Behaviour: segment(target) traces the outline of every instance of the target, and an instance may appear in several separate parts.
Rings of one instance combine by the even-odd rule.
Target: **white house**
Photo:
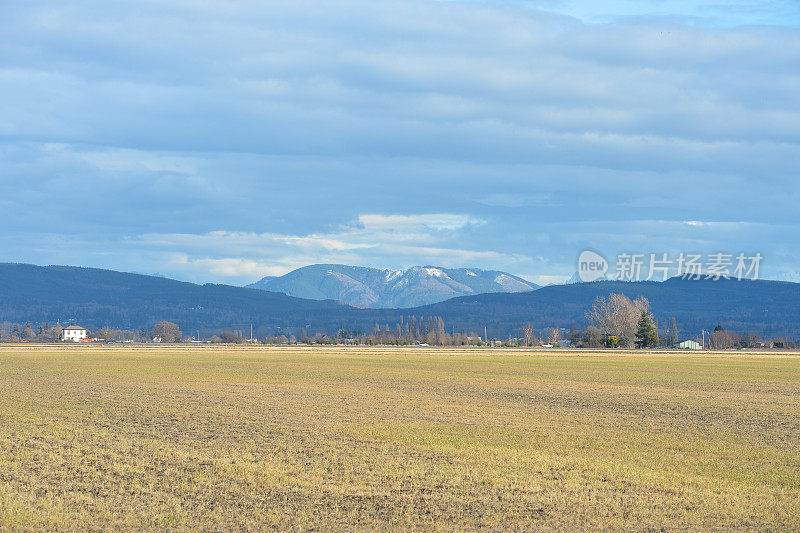
[[[673,344],[673,348],[683,349],[690,350],[702,350],[702,346],[697,342],[693,340],[686,340],[681,342]]]
[[[84,328],[77,326],[69,326],[64,328],[59,336],[59,340],[64,341],[80,342],[88,338],[88,331]]]

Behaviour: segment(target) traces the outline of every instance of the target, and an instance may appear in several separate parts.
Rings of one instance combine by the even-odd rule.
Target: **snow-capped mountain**
[[[331,299],[363,307],[384,308],[411,307],[439,302],[453,297],[482,293],[534,291],[538,286],[521,278],[505,272],[463,268],[449,269],[432,266],[418,266],[398,271],[343,265],[312,265],[300,268],[280,277],[268,277],[247,286],[251,288],[283,293],[293,296],[312,299]]]

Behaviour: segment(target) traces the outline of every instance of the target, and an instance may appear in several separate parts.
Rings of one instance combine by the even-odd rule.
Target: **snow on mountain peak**
[[[423,270],[427,272],[427,274],[433,277],[440,277],[449,279],[449,277],[445,272],[438,268],[432,267],[424,267]]]
[[[419,265],[400,270],[363,267],[352,267],[345,265],[318,265],[323,268],[304,267],[281,277],[266,280],[253,287],[275,292],[279,292],[303,298],[336,300],[359,306],[376,307],[411,307],[439,302],[453,297],[488,292],[514,292],[529,291],[537,287],[515,276],[494,271],[490,276],[487,271],[466,268],[448,269],[432,265]]]
[[[497,283],[505,289],[510,292],[516,292],[520,291],[533,290],[534,287],[517,279],[506,274],[501,274],[495,277],[495,282]]]
[[[400,270],[394,271],[388,270],[386,273],[386,282],[389,282],[401,276],[406,272],[404,270]]]

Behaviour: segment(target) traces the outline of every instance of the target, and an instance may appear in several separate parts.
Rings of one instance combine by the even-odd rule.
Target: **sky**
[[[367,0],[210,2],[197,0],[75,1],[4,0],[0,14],[0,262],[76,265],[164,275],[188,281],[244,284],[313,263],[340,263],[396,269],[424,265],[505,270],[538,283],[560,282],[574,274],[579,252],[589,248],[611,258],[620,253],[761,253],[761,277],[800,281],[800,1],[741,1],[724,3],[697,1],[399,1]]]

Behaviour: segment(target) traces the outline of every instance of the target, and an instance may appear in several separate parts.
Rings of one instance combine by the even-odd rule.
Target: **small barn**
[[[673,348],[679,349],[690,350],[702,350],[702,346],[697,342],[693,340],[686,340],[681,342],[673,344]]]
[[[62,330],[58,340],[65,341],[80,342],[88,338],[88,330],[79,326],[72,325],[67,327]]]

